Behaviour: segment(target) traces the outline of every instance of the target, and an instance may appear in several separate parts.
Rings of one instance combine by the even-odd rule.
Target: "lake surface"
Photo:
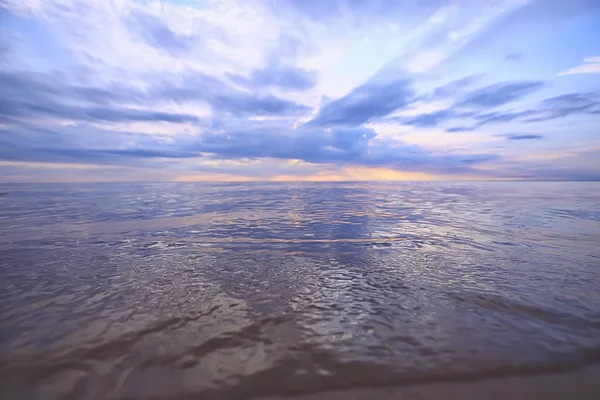
[[[291,395],[331,390],[389,386],[569,370],[600,361],[600,183],[457,183],[190,184],[186,183],[120,184],[0,185],[0,390],[7,398],[146,399],[240,399],[273,395]]]

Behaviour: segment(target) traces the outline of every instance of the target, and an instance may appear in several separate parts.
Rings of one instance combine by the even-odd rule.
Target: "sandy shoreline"
[[[260,398],[260,400],[371,400],[378,399],[435,400],[442,399],[453,400],[472,399],[501,400],[562,399],[591,400],[600,399],[600,364],[568,372],[484,379],[476,381],[462,381],[421,384],[400,387],[370,388],[334,391],[294,396],[272,396]]]

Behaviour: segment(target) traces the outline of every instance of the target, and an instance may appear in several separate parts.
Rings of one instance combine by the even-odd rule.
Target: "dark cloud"
[[[476,115],[475,117],[478,127],[490,123],[507,122],[518,120],[526,123],[541,122],[574,115],[594,115],[600,113],[600,95],[596,93],[571,93],[546,99],[539,103],[538,107],[534,109],[514,112],[495,112]]]
[[[431,97],[435,99],[450,97],[454,97],[461,92],[466,88],[470,86],[478,80],[483,76],[479,74],[473,74],[463,78],[453,81],[445,85],[439,87],[435,89]]]
[[[600,113],[600,95],[596,93],[571,93],[543,100],[540,106],[540,110],[531,117],[525,120],[525,122],[536,122],[550,120],[564,117],[576,114],[596,114]]]
[[[472,112],[468,112],[452,109],[447,109],[426,114],[422,114],[414,117],[402,118],[396,119],[400,122],[404,124],[420,127],[427,127],[436,126],[442,123],[451,119],[458,118],[463,118],[471,116],[475,114]]]
[[[318,163],[350,161],[364,153],[369,140],[374,135],[371,130],[362,128],[339,129],[328,133],[321,129],[293,131],[287,128],[287,132],[276,132],[270,129],[262,129],[256,127],[249,130],[227,130],[223,132],[214,132],[203,135],[195,147],[198,151],[215,154],[219,158],[263,158],[300,159],[305,161]]]
[[[301,115],[310,111],[310,107],[286,100],[267,94],[257,94],[253,92],[241,91],[230,86],[218,79],[202,73],[194,73],[180,77],[176,83],[165,81],[156,85],[156,89],[153,89],[152,95],[160,99],[167,99],[177,103],[200,102],[207,104],[215,111],[231,114],[235,116],[280,116]]]
[[[0,37],[0,61],[3,62],[9,61],[10,54],[12,51],[12,42],[8,40],[5,33],[3,33]]]
[[[65,126],[55,125],[48,128],[25,124],[10,126],[0,135],[0,159],[14,161],[28,161],[58,163],[81,163],[101,165],[144,166],[159,168],[163,165],[155,159],[180,159],[197,157],[198,153],[160,137],[137,133],[102,130],[84,123],[76,126]]]
[[[469,127],[453,127],[446,129],[446,132],[452,133],[457,132],[465,132],[472,131],[476,129],[476,126],[473,126]]]
[[[517,61],[522,59],[523,57],[524,56],[520,53],[510,53],[512,54],[508,54],[504,59],[504,61]]]
[[[209,103],[214,109],[230,113],[236,116],[246,116],[259,115],[257,116],[272,115],[278,116],[285,115],[300,115],[310,111],[309,107],[292,102],[293,101],[283,100],[271,95],[248,95],[239,93],[233,96],[225,94],[211,94],[209,97]]]
[[[441,125],[455,119],[468,118],[474,119],[475,123],[470,127],[449,128],[449,132],[472,130],[479,126],[489,123],[501,121],[505,122],[529,115],[532,112],[516,113],[486,112],[491,108],[507,104],[521,98],[543,86],[543,82],[502,82],[468,92],[460,96],[452,107],[430,113],[418,115],[411,117],[396,117],[388,120],[418,127],[429,127]],[[362,122],[376,116],[384,116],[397,109],[415,100],[433,100],[446,97],[456,97],[458,93],[464,93],[464,89],[479,79],[480,75],[471,75],[437,88],[433,91],[432,95],[421,98],[411,99],[408,90],[404,98],[404,103],[395,103],[391,106],[382,109],[385,112],[371,113],[368,119],[358,119]],[[372,96],[355,96],[364,99],[368,106],[364,108],[372,108],[381,104],[385,106],[390,103],[380,100],[381,93],[386,93],[375,89]],[[349,114],[360,115],[355,108]]]
[[[182,114],[140,110],[129,108],[123,105],[124,101],[128,100],[130,105],[140,100],[141,94],[128,87],[116,88],[101,88],[69,86],[48,75],[0,71],[0,119],[6,121],[31,118],[50,117],[80,121],[108,121],[112,122],[127,121],[158,121],[181,122],[197,121],[197,117],[189,114]]]
[[[524,117],[530,116],[536,113],[535,111],[531,110],[524,110],[526,111],[508,112],[499,112],[481,113],[474,116],[474,118],[477,122],[477,126],[482,126],[487,124],[504,122],[508,122],[520,119]]]
[[[156,82],[149,90],[143,90],[123,84],[112,84],[102,87],[70,85],[63,80],[51,75],[14,71],[0,71],[0,119],[7,120],[42,117],[51,117],[81,121],[148,121],[193,122],[199,119],[192,114],[153,111],[152,107],[161,103],[173,101],[177,103],[196,102],[207,104],[215,111],[241,116],[264,115],[297,115],[309,111],[308,107],[270,95],[258,95],[234,89],[215,78],[197,73],[176,84],[164,79]]]
[[[596,93],[571,93],[546,99],[538,103],[537,107],[528,110],[510,111],[489,111],[495,107],[505,105],[517,100],[543,87],[543,82],[530,81],[528,82],[504,82],[488,86],[471,92],[459,98],[452,107],[447,109],[411,117],[397,117],[389,120],[418,127],[430,127],[445,124],[457,119],[469,119],[473,121],[471,125],[446,128],[448,132],[470,131],[488,124],[503,123],[514,121],[529,123],[546,121],[573,115],[600,115],[600,95]],[[450,86],[464,84],[459,82],[469,83],[469,79],[452,82]],[[435,89],[434,93],[441,89],[441,93],[446,93],[448,85]]]
[[[176,56],[189,51],[195,39],[189,36],[177,34],[164,22],[156,16],[140,10],[133,10],[126,20],[126,25],[131,32],[145,41],[149,45],[166,52],[172,55]]]
[[[497,137],[503,137],[507,140],[515,141],[530,140],[538,140],[543,139],[543,136],[538,134],[498,134]]]
[[[410,87],[410,81],[406,80],[399,80],[385,84],[381,84],[369,83],[358,87],[347,95],[322,106],[318,114],[309,124],[320,126],[342,125],[353,126],[359,125],[365,123],[374,118],[385,116],[398,109],[407,106],[411,102],[414,95]]]
[[[332,128],[300,127],[296,130],[281,124],[264,124],[240,120],[236,125],[226,124],[215,124],[215,128],[193,138],[180,136],[175,141],[167,141],[159,137],[122,132],[105,131],[89,126],[63,127],[57,126],[53,129],[40,129],[35,126],[17,127],[3,134],[0,143],[0,159],[16,161],[31,161],[114,165],[166,167],[169,159],[180,159],[202,157],[222,160],[256,158],[297,159],[317,164],[382,166],[406,170],[446,173],[469,172],[473,164],[495,159],[496,155],[434,155],[417,146],[406,146],[398,142],[372,142],[376,135],[373,130],[366,128]]]
[[[189,114],[184,114],[141,110],[125,108],[97,107],[88,107],[76,106],[51,102],[45,103],[30,101],[12,101],[8,102],[0,98],[0,120],[15,122],[22,118],[24,119],[46,117],[72,120],[77,121],[122,122],[147,121],[161,121],[181,123],[186,122],[193,122],[199,120],[196,116]]]
[[[248,78],[237,74],[228,74],[228,77],[234,82],[249,88],[279,87],[291,90],[307,90],[313,88],[316,83],[317,74],[313,71],[307,71],[301,68],[273,65],[263,69],[257,69],[252,72]]]
[[[374,131],[368,128],[351,127],[326,129],[309,126],[301,127],[295,130],[276,126],[268,127],[258,125],[254,127],[225,129],[205,134],[193,145],[194,149],[203,153],[211,153],[217,158],[229,159],[234,158],[264,158],[297,159],[312,163],[341,164],[348,164],[372,166],[383,166],[407,170],[427,170],[433,172],[443,173],[469,170],[471,164],[487,161],[498,157],[494,155],[479,155],[443,156],[433,155],[418,146],[406,146],[400,143],[372,142],[376,135]]]
[[[504,82],[490,85],[472,92],[463,97],[457,104],[457,106],[468,106],[482,109],[500,106],[508,103],[513,102],[542,88],[545,83],[538,81],[524,81],[522,82]]]
[[[416,117],[402,118],[398,119],[398,121],[404,124],[420,127],[426,127],[435,126],[451,118],[455,118],[454,111],[450,109],[442,110],[431,113],[417,115]]]
[[[355,89],[348,95],[323,105],[317,115],[309,124],[321,126],[332,126],[337,125],[356,126],[387,115],[410,104],[419,98],[415,97],[411,89],[409,80],[398,80],[391,83],[383,84],[368,83]],[[491,85],[466,93],[451,108],[412,117],[396,117],[391,120],[412,126],[425,127],[436,126],[452,119],[472,117],[477,120],[477,126],[496,121],[511,118],[515,119],[526,115],[507,115],[490,113],[480,114],[472,109],[486,110],[515,101],[543,87],[543,82],[533,81],[523,82],[503,82]],[[452,96],[477,80],[480,76],[472,75],[452,82],[434,90],[430,97],[436,98]]]

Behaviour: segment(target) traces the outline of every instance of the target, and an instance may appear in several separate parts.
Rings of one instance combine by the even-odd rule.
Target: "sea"
[[[0,392],[5,399],[246,399],[324,394],[355,390],[501,378],[573,371],[600,362],[600,182],[324,182],[316,183],[166,183],[0,184]]]

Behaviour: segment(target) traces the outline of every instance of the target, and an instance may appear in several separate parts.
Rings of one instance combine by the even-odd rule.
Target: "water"
[[[503,183],[131,184],[57,185],[1,185],[0,202],[0,390],[8,399],[215,398],[232,399],[319,392],[324,390],[372,387],[563,370],[600,361],[600,183]]]

